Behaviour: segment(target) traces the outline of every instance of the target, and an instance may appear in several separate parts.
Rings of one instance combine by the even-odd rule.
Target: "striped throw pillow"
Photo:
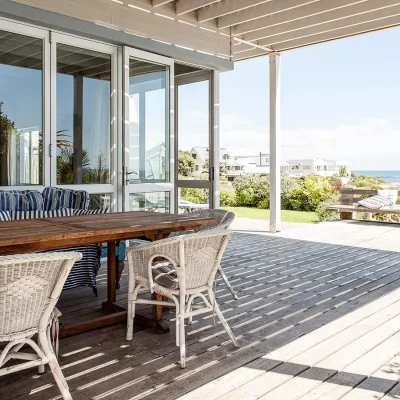
[[[383,207],[393,206],[394,202],[390,199],[382,196],[375,196],[361,200],[357,202],[357,206],[366,207],[364,208],[373,209],[379,209]]]
[[[64,209],[48,211],[41,210],[29,211],[11,211],[11,219],[14,220],[38,219],[43,218],[62,217],[69,216],[73,216],[74,209],[70,209],[64,208]]]
[[[4,211],[0,210],[0,221],[2,222],[6,221],[10,221],[11,219],[10,212],[8,211]]]
[[[101,208],[103,209],[85,210],[74,210],[74,214],[75,216],[80,215],[93,215],[109,213],[109,208]]]

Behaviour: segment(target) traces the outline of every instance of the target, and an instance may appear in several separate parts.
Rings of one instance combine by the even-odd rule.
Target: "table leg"
[[[116,256],[116,245],[115,241],[111,241],[113,242],[108,242],[108,246],[107,273],[108,282],[107,283],[107,302],[111,304],[112,303],[116,302],[116,286],[117,274],[116,269],[117,271]]]
[[[152,311],[153,317],[153,327],[158,331],[162,333],[168,333],[170,330],[169,324],[164,320],[162,318],[163,310],[163,306],[161,305],[153,305]],[[152,294],[152,298],[153,300],[162,301],[167,301],[166,297],[161,295],[162,294],[154,293]]]

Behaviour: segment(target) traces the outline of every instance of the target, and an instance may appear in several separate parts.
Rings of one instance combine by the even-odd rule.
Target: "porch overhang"
[[[400,25],[400,0],[210,0],[72,0],[66,1],[42,0],[2,0],[0,12],[4,12],[4,4],[16,3],[94,23],[118,32],[132,35],[168,46],[171,53],[178,49],[190,51],[194,53],[226,60],[237,61],[266,55],[272,52],[279,52],[396,26]]]

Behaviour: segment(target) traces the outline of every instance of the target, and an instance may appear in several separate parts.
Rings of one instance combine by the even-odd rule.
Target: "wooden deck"
[[[256,234],[235,233],[223,260],[224,269],[241,298],[236,302],[219,280],[217,288],[217,297],[225,316],[241,344],[241,349],[235,349],[219,323],[211,315],[200,318],[187,328],[187,368],[183,371],[178,365],[179,351],[175,344],[175,324],[171,322],[171,334],[161,335],[149,329],[136,332],[132,342],[125,342],[125,326],[121,324],[62,339],[60,343],[60,362],[75,399],[111,399],[126,400],[158,398],[163,399],[286,399],[395,399],[400,397],[400,358],[396,356],[400,351],[400,253],[396,252]],[[34,369],[0,378],[0,399],[55,399],[60,397],[51,374],[37,375]],[[73,321],[95,311],[103,299],[94,297],[89,289],[80,289],[74,293],[66,293],[60,303],[66,320]],[[121,301],[126,301],[126,289],[122,288],[119,295]],[[105,275],[99,277],[99,283],[105,284]],[[168,313],[165,317],[172,321],[175,315]]]

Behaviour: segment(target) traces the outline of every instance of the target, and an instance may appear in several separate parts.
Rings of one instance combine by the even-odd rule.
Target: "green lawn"
[[[282,210],[281,215],[282,221],[289,222],[309,223],[313,223],[318,222],[315,212],[292,211]],[[231,211],[235,213],[236,217],[250,218],[263,219],[269,219],[270,215],[270,211],[268,210],[255,208],[243,207],[222,207],[225,209]]]

